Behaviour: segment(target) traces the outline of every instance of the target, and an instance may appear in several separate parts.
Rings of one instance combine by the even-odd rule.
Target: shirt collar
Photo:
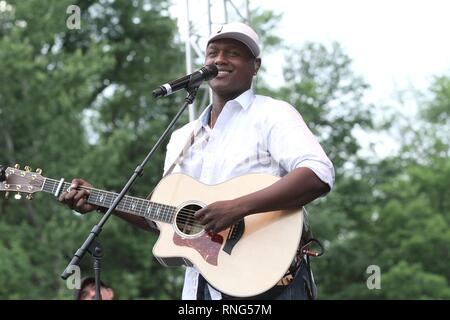
[[[253,102],[255,98],[255,95],[252,89],[250,88],[234,99],[227,102],[227,103],[234,102],[235,102],[241,106],[244,110],[248,109]],[[198,119],[200,123],[203,127],[207,127],[209,122],[212,105],[210,104],[201,114]]]
[[[255,95],[252,89],[251,88],[246,91],[233,100],[230,100],[236,102],[245,110],[252,104],[255,98]]]

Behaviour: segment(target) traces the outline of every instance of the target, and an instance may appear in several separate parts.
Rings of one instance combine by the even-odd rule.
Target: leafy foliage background
[[[419,101],[420,111],[417,116],[404,119],[402,115],[386,111],[390,106],[367,105],[362,98],[371,88],[352,68],[352,60],[339,44],[304,43],[301,47],[284,47],[283,39],[276,37],[273,31],[282,16],[254,8],[252,24],[260,31],[268,52],[277,48],[285,49],[285,85],[279,88],[270,87],[262,72],[256,83],[257,92],[286,100],[296,106],[331,158],[336,167],[336,185],[331,194],[308,205],[314,234],[326,245],[325,255],[312,261],[320,299],[450,299],[449,279],[450,227],[449,161],[450,75],[438,75]],[[184,73],[184,49],[177,37],[176,22],[168,14],[170,2],[165,0],[105,1],[8,1],[9,10],[0,11],[0,164],[12,166],[16,163],[43,168],[45,177],[69,179],[83,177],[102,189],[119,190],[167,125],[183,101],[182,94],[155,101],[151,96],[150,89]],[[59,276],[100,216],[95,214],[79,215],[62,206],[48,194],[36,194],[33,201],[0,200],[0,299],[72,299],[72,293]],[[104,246],[103,280],[112,286],[118,299],[180,299],[184,269],[161,267],[150,253],[156,237],[136,229],[113,216],[99,238]],[[401,146],[400,153],[382,159],[373,151],[371,157],[362,153],[360,132],[371,133],[384,132],[396,137]],[[163,148],[156,155],[130,193],[145,198],[161,177],[164,152]],[[67,6],[77,4],[82,13],[80,30],[69,30],[66,25]],[[381,268],[381,290],[369,290],[366,284],[370,264]],[[91,273],[93,260],[87,255],[82,262],[83,276]],[[374,121],[381,113],[383,121]]]

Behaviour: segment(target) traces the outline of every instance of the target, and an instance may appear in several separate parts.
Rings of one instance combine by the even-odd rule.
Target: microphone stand
[[[144,159],[141,164],[137,166],[128,181],[110,207],[103,216],[97,225],[94,226],[82,245],[76,252],[70,262],[61,275],[61,278],[65,280],[72,274],[71,270],[73,270],[72,266],[78,266],[81,260],[87,251],[92,254],[95,260],[94,264],[96,293],[96,299],[100,299],[100,273],[101,246],[96,239],[99,235],[104,225],[137,178],[143,176],[143,170],[145,166],[154,153],[160,146],[174,126],[182,114],[189,105],[192,104],[195,98],[201,82],[192,77],[186,89],[188,93],[182,106],[163,133]]]
[[[95,289],[95,300],[102,300],[101,291],[101,283],[100,276],[101,270],[102,248],[101,244],[98,241],[94,240],[90,248],[94,247],[93,248],[93,250],[89,250],[94,259],[93,270],[94,268]]]

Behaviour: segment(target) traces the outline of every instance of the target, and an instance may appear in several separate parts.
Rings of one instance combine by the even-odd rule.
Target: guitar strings
[[[196,218],[192,215],[198,210],[186,209],[188,208],[183,208],[178,212],[176,220],[181,222],[190,223],[189,219],[192,218]],[[162,216],[165,217],[169,217],[171,218],[176,215],[171,210],[175,211],[176,207],[158,204],[153,202],[153,203],[147,200],[146,201],[151,204],[150,205],[150,206],[157,205],[166,206],[160,208]],[[132,201],[128,199],[124,198],[118,205],[131,207],[131,205]],[[112,203],[117,195],[118,194],[112,194],[113,199],[107,198],[111,205]],[[197,224],[192,224],[195,226],[201,226],[203,225]],[[138,206],[142,206],[142,204],[138,202]],[[144,200],[138,199],[138,201],[142,201]]]
[[[134,202],[130,198],[136,199],[137,207],[142,206],[142,201],[145,203],[149,203],[150,206],[159,205],[162,212],[163,217],[170,218],[174,217],[175,215],[171,210],[175,211],[176,207],[166,205],[130,196],[125,196],[119,203],[120,206],[127,206],[131,208],[131,204]],[[199,210],[183,208],[178,212],[176,221],[188,224],[193,227],[199,227],[203,228],[203,225],[189,220],[192,218],[196,218],[192,215]],[[105,194],[106,196],[106,200],[112,204],[115,199],[119,194],[112,192],[84,186],[80,186],[76,189],[82,189]],[[47,178],[47,180],[57,183],[59,182],[55,180]],[[70,186],[69,182],[64,184],[66,184]]]
[[[145,199],[143,199],[131,196],[126,196],[120,201],[119,205],[127,205],[131,207],[130,205],[134,201],[129,198],[137,199],[135,200],[138,205],[142,203],[140,202],[148,203],[152,206],[156,205],[161,207],[162,210],[166,210],[171,209],[175,210],[177,208],[176,207],[158,203]],[[106,200],[111,201],[110,205],[114,201],[118,194],[113,192],[100,190],[95,188],[81,186],[77,188],[79,189],[83,189],[87,190],[106,194]],[[196,212],[196,210],[186,209],[182,209],[186,211]],[[57,181],[53,179],[53,182],[57,183]],[[113,198],[109,198],[110,195]],[[70,185],[71,184],[65,183],[66,184]]]
[[[144,202],[144,206],[148,202],[147,211],[150,206],[162,206],[157,209],[162,211],[163,218],[169,218],[172,220],[175,216],[175,211],[176,207],[157,203],[146,199],[142,199],[130,196],[125,196],[119,203],[118,205],[124,206],[128,205],[132,209],[133,200],[130,199],[136,199],[135,203],[137,204],[139,211],[139,206],[143,207],[142,202]],[[175,220],[176,223],[184,223],[192,227],[196,227],[203,228],[203,226],[195,221],[191,221],[193,217],[195,219],[194,213],[199,210],[195,210],[183,208],[179,210]],[[83,189],[95,192],[106,195],[106,199],[112,204],[118,195],[117,193],[102,190],[90,187],[80,186],[76,189]],[[42,183],[42,189],[45,189],[45,181],[53,182],[54,185],[51,187],[52,193],[55,188],[56,184],[59,184],[59,181],[50,178],[46,178]],[[65,182],[63,185],[64,187],[69,186],[66,190],[70,188],[70,183]],[[139,215],[148,218],[145,214],[141,214],[141,211]],[[93,195],[92,192],[89,196]]]

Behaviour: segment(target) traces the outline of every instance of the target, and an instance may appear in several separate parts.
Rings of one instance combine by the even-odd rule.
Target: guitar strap
[[[184,156],[188,150],[193,144],[195,140],[196,137],[200,131],[201,130],[196,130],[196,127],[189,136],[184,146],[176,158],[168,169],[163,175],[163,177],[164,177],[171,173],[176,166],[177,164],[181,163],[184,157]]]
[[[186,141],[183,147],[178,155],[169,167],[162,177],[163,178],[170,174],[173,171],[177,164],[181,163],[184,157],[184,156],[188,150],[193,144],[196,138],[200,132],[202,127],[201,123],[198,119],[193,130]],[[154,188],[147,197],[148,201],[150,199],[152,194],[153,194]]]

